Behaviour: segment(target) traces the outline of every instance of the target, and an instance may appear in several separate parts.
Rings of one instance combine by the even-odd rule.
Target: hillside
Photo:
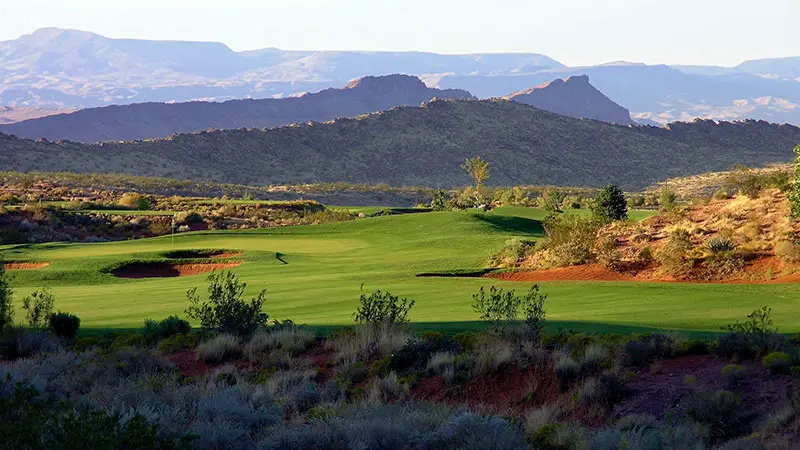
[[[176,135],[165,139],[94,144],[38,142],[0,134],[0,169],[24,171],[69,171],[85,173],[119,173],[247,184],[289,184],[336,181],[434,187],[464,185],[471,181],[460,167],[466,157],[481,155],[493,164],[491,185],[551,184],[600,186],[616,182],[628,189],[642,188],[665,178],[726,169],[735,164],[759,165],[792,160],[792,149],[800,140],[800,129],[789,126],[764,126],[756,146],[706,144],[691,145],[672,138],[671,134],[650,137],[647,131],[557,115],[513,101],[452,101],[438,100],[416,107],[402,107],[353,119],[342,119],[326,123],[310,123],[265,130],[229,130]]]
[[[578,118],[587,118],[622,125],[635,125],[628,110],[615,103],[589,83],[589,76],[572,76],[565,79],[559,79],[506,96],[505,99],[515,101],[526,104],[558,114]]]
[[[33,139],[44,138],[51,140],[63,139],[84,142],[94,142],[116,140],[128,140],[163,137],[173,134],[215,129],[268,128],[300,122],[332,120],[341,117],[351,117],[367,113],[389,109],[396,106],[418,105],[435,97],[462,99],[472,98],[467,91],[449,89],[443,90],[429,88],[416,77],[404,75],[392,75],[380,77],[365,77],[354,81],[339,89],[329,89],[316,93],[283,99],[235,100],[224,102],[148,103],[85,109],[74,113],[38,118],[0,127],[0,132]]]

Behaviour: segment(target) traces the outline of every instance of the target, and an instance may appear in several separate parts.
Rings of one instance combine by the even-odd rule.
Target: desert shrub
[[[0,264],[0,333],[7,326],[11,325],[13,317],[13,307],[12,303],[13,291],[11,287],[9,277],[4,269],[2,264]]]
[[[738,333],[727,333],[717,338],[716,353],[720,356],[729,359],[735,358],[740,359],[747,359],[753,357],[756,352],[752,342],[746,335]]]
[[[194,224],[203,223],[204,220],[202,215],[194,211],[182,211],[177,213],[174,217],[175,223],[179,225]]]
[[[223,334],[201,343],[197,346],[197,358],[208,363],[220,363],[228,361],[241,355],[241,343],[238,337],[231,335]]]
[[[0,245],[23,244],[28,242],[27,238],[23,232],[16,229],[7,228],[3,229],[0,229]]]
[[[684,275],[688,267],[687,254],[692,249],[691,236],[687,230],[678,228],[672,232],[666,245],[657,253],[657,259],[664,273],[678,277]]]
[[[707,393],[702,393],[693,398],[687,410],[687,415],[696,422],[707,427],[709,432],[712,444],[717,443],[737,437],[750,431],[750,425],[753,417],[749,409],[745,407],[741,397],[728,391],[718,391]]]
[[[635,194],[628,196],[626,203],[628,208],[632,209],[644,206],[645,204],[645,197],[640,194]]]
[[[723,367],[722,374],[725,379],[728,386],[732,387],[736,387],[740,386],[744,379],[745,374],[745,370],[742,366],[734,364],[730,364]]]
[[[512,361],[514,353],[511,344],[507,341],[495,338],[481,339],[472,350],[471,355],[473,359],[470,373],[474,376],[479,376],[495,372],[499,369],[507,365]]]
[[[745,265],[744,257],[732,251],[725,251],[727,252],[714,253],[705,259],[704,264],[705,273],[704,276],[708,279],[727,279],[741,272]]]
[[[186,311],[187,316],[200,321],[202,329],[206,332],[212,330],[239,335],[239,336],[252,334],[257,328],[266,326],[269,315],[263,311],[263,306],[266,300],[266,290],[262,290],[257,296],[248,301],[242,298],[247,284],[240,281],[232,272],[224,271],[219,273],[213,273],[207,278],[209,301],[202,301],[196,292],[196,288],[190,289],[186,294],[191,306]]]
[[[602,345],[596,344],[590,344],[585,350],[580,362],[580,371],[582,376],[586,377],[598,374],[602,369],[603,365],[609,357],[609,353]]]
[[[126,193],[119,199],[119,206],[126,208],[140,210],[148,210],[151,206],[151,202],[149,198],[141,194],[135,193]]]
[[[407,394],[410,388],[408,384],[400,380],[396,372],[390,372],[387,376],[376,379],[371,384],[368,396],[371,401],[379,403],[385,403],[401,399]]]
[[[453,339],[462,349],[467,350],[473,349],[477,345],[479,336],[477,333],[471,332],[462,332],[454,335]]]
[[[199,339],[197,334],[178,334],[165,338],[159,341],[157,345],[157,350],[162,353],[167,354],[171,354],[195,347],[198,345]]]
[[[734,194],[731,189],[726,187],[723,187],[719,189],[713,194],[713,199],[718,200],[724,200],[732,198]]]
[[[624,194],[618,186],[614,185],[608,185],[600,191],[594,200],[592,208],[593,217],[600,223],[607,224],[616,221],[623,220],[627,220],[628,216],[627,205]]]
[[[495,262],[502,266],[514,266],[534,252],[536,241],[515,237],[506,241],[504,248],[498,255],[494,257]]]
[[[736,248],[735,244],[729,239],[722,237],[714,237],[707,242],[706,245],[707,250],[713,254],[723,253],[728,252],[733,252]]]
[[[796,263],[800,262],[800,245],[791,240],[786,239],[782,239],[775,244],[774,251],[775,255],[782,261],[788,263]]]
[[[560,393],[561,392],[565,392],[580,378],[581,367],[580,363],[576,361],[567,355],[559,355],[554,366],[555,373]]]
[[[302,327],[292,325],[290,326],[283,326],[274,328],[268,331],[259,332],[253,335],[250,340],[245,346],[244,353],[248,360],[253,361],[262,361],[271,351],[279,351],[288,355],[297,355],[312,346],[316,340],[316,335],[312,330]]]
[[[608,268],[616,270],[620,265],[621,259],[621,254],[617,245],[617,238],[612,235],[607,235],[598,239],[593,250],[596,261],[600,264]]]
[[[438,352],[431,355],[426,365],[426,372],[431,375],[440,376],[447,383],[451,383],[455,376],[455,363],[456,355],[449,352]]]
[[[339,361],[352,360],[364,361],[396,352],[406,344],[410,337],[407,332],[395,326],[382,324],[380,325],[369,325],[355,328],[327,339],[325,343],[327,349],[332,349],[335,353],[335,359]]]
[[[794,163],[794,180],[793,186],[788,195],[791,210],[790,214],[792,218],[796,219],[800,218],[800,145],[797,145],[794,150],[796,156]]]
[[[774,374],[788,374],[791,372],[792,362],[791,356],[783,352],[772,352],[763,357],[762,364]]]
[[[771,308],[764,306],[748,315],[746,321],[738,321],[733,324],[726,325],[722,328],[732,334],[740,335],[747,343],[753,351],[759,354],[765,354],[775,350],[779,350],[783,345],[785,338],[778,334],[778,328],[773,326],[773,321],[771,317]]]
[[[51,334],[40,331],[31,332],[23,329],[19,329],[12,333],[14,339],[11,339],[9,356],[13,358],[25,358],[35,356],[41,354],[54,352],[60,349],[59,343]]]
[[[482,286],[477,294],[473,294],[473,309],[482,320],[486,321],[494,332],[501,333],[505,332],[515,321],[519,319],[521,314],[524,321],[526,333],[533,338],[538,338],[540,332],[545,320],[544,304],[548,295],[541,293],[539,285],[535,285],[523,296],[516,295],[514,290],[508,291],[491,286],[488,292]]]
[[[642,248],[640,252],[638,253],[637,258],[638,261],[644,264],[648,264],[653,261],[655,257],[653,249],[651,246],[647,246]]]
[[[654,346],[651,342],[635,340],[625,344],[623,348],[623,362],[626,366],[633,367],[641,367],[648,363],[653,358],[655,351]]]
[[[71,314],[58,311],[60,312],[53,314],[49,317],[49,327],[53,334],[61,338],[74,339],[80,327],[80,318]]]
[[[361,324],[380,325],[380,324],[395,325],[401,325],[409,323],[408,314],[410,310],[414,305],[415,301],[393,295],[391,293],[378,290],[372,293],[368,296],[362,292],[360,298],[358,307],[354,315],[355,321]]]
[[[423,332],[420,336],[420,340],[425,341],[439,341],[446,338],[442,335],[442,333],[435,331],[428,330]]]
[[[443,338],[443,339],[432,341],[409,341],[401,348],[392,355],[389,369],[394,371],[401,372],[408,370],[424,370],[428,362],[433,355],[439,353],[447,353],[458,354],[461,350],[458,344],[450,338]]]
[[[55,297],[49,288],[45,288],[36,291],[23,298],[23,302],[22,309],[26,311],[26,319],[30,327],[35,328],[41,328],[45,327],[48,319],[52,314],[55,301]]]
[[[592,438],[587,448],[594,450],[616,450],[620,449],[639,450],[661,449],[670,450],[696,449],[697,450],[706,448],[706,436],[694,424],[683,424],[675,426],[660,426],[651,417],[644,415],[633,415],[621,418],[615,426],[597,431]]]
[[[561,215],[554,219],[545,221],[544,225],[547,239],[543,247],[548,252],[551,259],[549,263],[553,266],[560,267],[583,264],[589,262],[593,256],[592,250],[594,246],[599,225],[594,219],[574,214]]]
[[[146,319],[142,331],[146,341],[151,344],[156,343],[161,340],[167,338],[180,334],[188,334],[191,330],[191,326],[189,322],[173,315],[158,322],[151,319]]]

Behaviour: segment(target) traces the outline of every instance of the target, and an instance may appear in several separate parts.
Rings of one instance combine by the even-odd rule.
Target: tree
[[[475,156],[477,157],[467,159],[462,167],[473,179],[478,190],[482,188],[483,184],[490,176],[489,168],[491,163],[483,160],[480,156]]]
[[[448,209],[449,203],[447,192],[442,189],[438,189],[431,201],[430,206],[432,210],[437,211],[444,211]]]
[[[190,307],[186,309],[187,316],[195,320],[199,320],[204,331],[212,330],[239,335],[248,335],[256,331],[259,327],[266,326],[269,315],[262,311],[266,298],[266,290],[262,290],[259,294],[248,302],[242,298],[247,284],[241,281],[231,272],[225,271],[218,273],[212,273],[208,278],[208,285],[209,301],[201,301],[194,288],[187,291],[187,297],[190,303]]]
[[[623,192],[617,185],[608,185],[596,196],[593,207],[593,217],[600,222],[605,224],[620,220],[626,220],[628,216],[628,212],[626,200]]]
[[[796,156],[794,164],[795,176],[793,188],[789,195],[789,199],[791,204],[791,216],[796,219],[800,219],[800,145],[797,145],[794,150]]]
[[[13,308],[12,303],[13,291],[10,286],[10,280],[1,263],[0,266],[0,332],[8,325],[11,325],[13,317]]]
[[[562,207],[565,197],[563,193],[554,189],[550,189],[545,191],[541,199],[541,207],[548,213],[548,217],[554,217],[563,212]]]

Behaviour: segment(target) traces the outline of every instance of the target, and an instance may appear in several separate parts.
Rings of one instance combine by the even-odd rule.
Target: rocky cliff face
[[[128,140],[163,137],[173,134],[215,129],[264,128],[313,121],[324,121],[385,110],[398,106],[416,106],[435,97],[454,99],[473,98],[469,92],[456,89],[441,90],[429,88],[418,78],[405,75],[390,75],[379,77],[367,77],[356,80],[339,89],[327,89],[320,92],[282,99],[234,100],[225,102],[147,103],[86,109],[77,112],[28,120],[0,127],[0,132],[33,139],[66,140],[85,142]]]
[[[589,83],[589,76],[581,75],[556,80],[506,96],[506,99],[523,103],[558,114],[579,118],[584,118],[622,125],[635,125],[627,109],[615,103]]]

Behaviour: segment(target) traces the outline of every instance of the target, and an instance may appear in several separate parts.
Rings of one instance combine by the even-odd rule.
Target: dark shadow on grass
[[[603,323],[599,322],[559,321],[547,321],[545,325],[545,332],[552,333],[569,330],[584,333],[629,335],[640,333],[673,333],[695,339],[709,339],[725,333],[722,331],[684,330],[676,330],[653,327]],[[411,324],[411,331],[417,335],[425,331],[436,331],[449,335],[464,332],[478,332],[487,330],[486,322],[479,321],[457,321],[455,322],[417,322]],[[140,332],[142,328],[81,328],[79,335],[83,337],[99,337],[111,334],[122,334]],[[307,327],[314,330],[321,336],[327,336],[343,329],[355,326],[353,323],[336,325],[311,325]]]
[[[275,258],[280,262],[285,265],[289,264],[288,263],[284,258],[285,255],[283,253],[277,252],[275,254]]]
[[[482,214],[474,214],[473,217],[487,223],[494,229],[501,232],[506,232],[519,234],[521,233],[533,235],[541,235],[545,232],[541,221],[528,218],[509,216]]]

